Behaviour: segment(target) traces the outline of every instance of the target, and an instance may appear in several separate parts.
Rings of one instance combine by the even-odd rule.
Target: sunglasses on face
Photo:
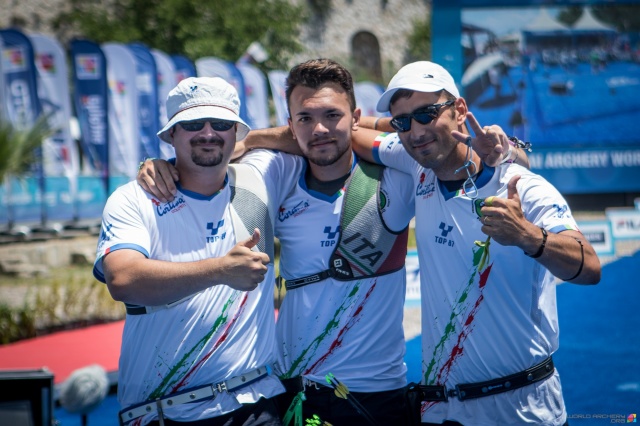
[[[186,131],[191,132],[197,132],[202,130],[208,121],[214,131],[227,131],[232,128],[236,123],[232,121],[222,120],[199,120],[197,121],[181,122],[177,123]]]
[[[398,132],[408,132],[411,128],[411,122],[414,118],[419,124],[426,125],[438,117],[441,108],[447,106],[454,104],[455,100],[450,100],[445,102],[437,104],[433,104],[421,107],[408,114],[399,115],[395,117],[393,117],[390,123],[393,128]]]

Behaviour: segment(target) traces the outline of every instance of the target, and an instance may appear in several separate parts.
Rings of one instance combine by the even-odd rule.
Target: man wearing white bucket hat
[[[285,171],[294,167],[287,156],[264,156],[253,162],[228,166],[237,138],[244,138],[250,129],[238,114],[240,104],[236,90],[221,78],[189,78],[180,82],[169,94],[167,101],[168,124],[157,134],[162,140],[173,145],[181,178],[176,196],[171,202],[163,202],[143,191],[135,181],[117,189],[109,198],[104,210],[94,275],[107,284],[114,299],[125,302],[127,311],[120,358],[118,398],[122,409],[119,414],[120,424],[267,425],[281,425],[272,397],[284,390],[279,380],[270,373],[270,366],[275,360],[275,326],[273,306],[274,277],[273,258],[273,222],[284,191],[295,183],[294,175],[288,185]]]

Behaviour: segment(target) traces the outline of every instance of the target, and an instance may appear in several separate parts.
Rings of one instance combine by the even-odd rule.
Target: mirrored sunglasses
[[[395,117],[393,117],[390,123],[393,128],[398,132],[408,132],[411,128],[411,122],[414,118],[419,124],[426,125],[438,117],[441,108],[447,106],[454,104],[455,100],[450,100],[445,102],[421,107],[408,114],[399,115]]]
[[[235,121],[221,120],[198,120],[196,121],[181,122],[177,123],[186,131],[191,132],[197,132],[202,130],[208,121],[214,131],[227,131],[235,125]]]

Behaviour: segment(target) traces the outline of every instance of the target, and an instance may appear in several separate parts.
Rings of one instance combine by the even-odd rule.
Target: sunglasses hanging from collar
[[[472,153],[471,142],[472,138],[468,137],[466,140],[467,150],[467,159],[463,165],[459,168],[455,170],[455,174],[459,173],[464,169],[468,177],[462,184],[462,188],[464,192],[469,198],[473,199],[477,198],[478,194],[478,189],[475,183],[475,177],[477,173],[477,168],[476,164],[472,160]],[[470,171],[472,168],[473,172]]]

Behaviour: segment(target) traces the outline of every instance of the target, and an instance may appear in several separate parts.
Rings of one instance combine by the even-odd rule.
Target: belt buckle
[[[446,391],[446,394],[450,397],[454,397],[458,399],[460,401],[462,401],[466,399],[466,395],[465,391],[461,390],[459,386],[460,385],[455,385],[455,389],[451,389]]]
[[[216,390],[220,393],[227,391],[227,387],[226,382],[222,382],[215,385]]]

